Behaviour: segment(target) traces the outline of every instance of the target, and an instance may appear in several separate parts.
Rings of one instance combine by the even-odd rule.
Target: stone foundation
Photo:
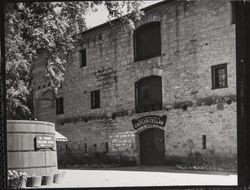
[[[69,138],[67,143],[71,150],[71,155],[79,158],[86,156],[91,156],[93,153],[93,147],[96,143],[96,152],[115,156],[118,160],[122,154],[128,157],[136,158],[136,162],[140,164],[140,145],[139,140],[141,132],[150,128],[160,126],[148,125],[135,130],[132,125],[131,119],[149,115],[167,115],[167,120],[164,128],[165,144],[165,155],[166,165],[175,165],[185,163],[189,163],[193,161],[189,156],[200,154],[204,159],[208,161],[207,166],[213,168],[221,168],[227,170],[236,170],[237,156],[237,144],[236,113],[236,104],[234,101],[231,105],[223,104],[223,110],[218,110],[217,104],[206,106],[189,107],[186,111],[179,109],[173,109],[168,111],[164,110],[130,115],[117,117],[113,120],[104,119],[99,121],[79,122],[72,124],[65,124],[59,128],[61,133]],[[58,145],[59,156],[59,160],[66,156],[71,156],[65,154],[65,144]],[[202,135],[206,135],[206,147],[204,150],[202,139]],[[108,153],[105,147],[105,143],[108,143]],[[87,151],[85,153],[84,144],[87,144]],[[98,126],[92,124],[98,122]]]

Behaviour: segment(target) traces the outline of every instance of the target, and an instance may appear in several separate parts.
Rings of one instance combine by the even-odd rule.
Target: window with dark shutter
[[[149,76],[151,77],[147,77],[140,80],[135,83],[135,92],[136,112],[138,113],[151,111],[160,110],[162,109],[162,84],[161,77],[157,76]]]
[[[146,24],[139,27],[135,30],[134,35],[134,57],[135,61],[143,60],[161,55],[161,37],[160,26],[160,22],[153,22]]]
[[[212,66],[212,89],[224,88],[228,87],[227,80],[227,64],[219,64],[221,65]]]
[[[91,94],[91,109],[100,108],[100,90],[94,90],[96,91],[92,91]]]
[[[87,143],[84,143],[84,153],[88,153]]]
[[[56,101],[56,113],[57,115],[65,113],[64,112],[63,97],[59,97],[61,98],[57,98]]]
[[[80,59],[79,57],[80,63],[80,68],[83,67],[85,67],[87,65],[86,54],[86,49],[81,50],[79,51]]]
[[[206,135],[203,135],[202,138],[202,143],[203,149],[206,149]]]
[[[105,151],[106,153],[110,151],[109,150],[108,142],[105,142]]]

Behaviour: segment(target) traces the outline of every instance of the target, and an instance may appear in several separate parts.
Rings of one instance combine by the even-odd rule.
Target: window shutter
[[[136,30],[134,34],[134,55],[135,61],[143,60],[149,58],[161,55],[161,41],[160,22],[153,22],[141,26],[138,28]]]
[[[140,80],[135,83],[135,101],[136,111],[137,113],[151,111],[158,110],[162,109],[162,90],[161,77],[157,76],[151,76]]]
[[[91,109],[100,108],[100,90],[95,90],[97,91],[92,91],[91,94]]]
[[[86,61],[87,63],[86,56],[86,49],[81,50],[79,51],[80,55],[80,68],[86,66]]]

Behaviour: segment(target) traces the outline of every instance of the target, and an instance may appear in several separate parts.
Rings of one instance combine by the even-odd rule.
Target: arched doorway
[[[165,160],[165,154],[164,135],[164,131],[158,128],[150,128],[140,133],[139,137],[140,139],[140,161],[141,165],[159,165],[164,164]]]

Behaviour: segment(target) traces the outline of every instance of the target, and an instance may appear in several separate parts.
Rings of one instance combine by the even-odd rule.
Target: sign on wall
[[[135,130],[145,125],[152,124],[157,125],[161,127],[164,127],[166,122],[167,117],[166,115],[160,116],[154,115],[150,115],[148,116],[144,116],[137,119],[133,119],[132,122],[133,126]]]
[[[35,148],[36,150],[43,149],[51,149],[53,150],[55,146],[55,140],[54,136],[42,135],[38,135],[40,136],[36,136],[35,139]]]

